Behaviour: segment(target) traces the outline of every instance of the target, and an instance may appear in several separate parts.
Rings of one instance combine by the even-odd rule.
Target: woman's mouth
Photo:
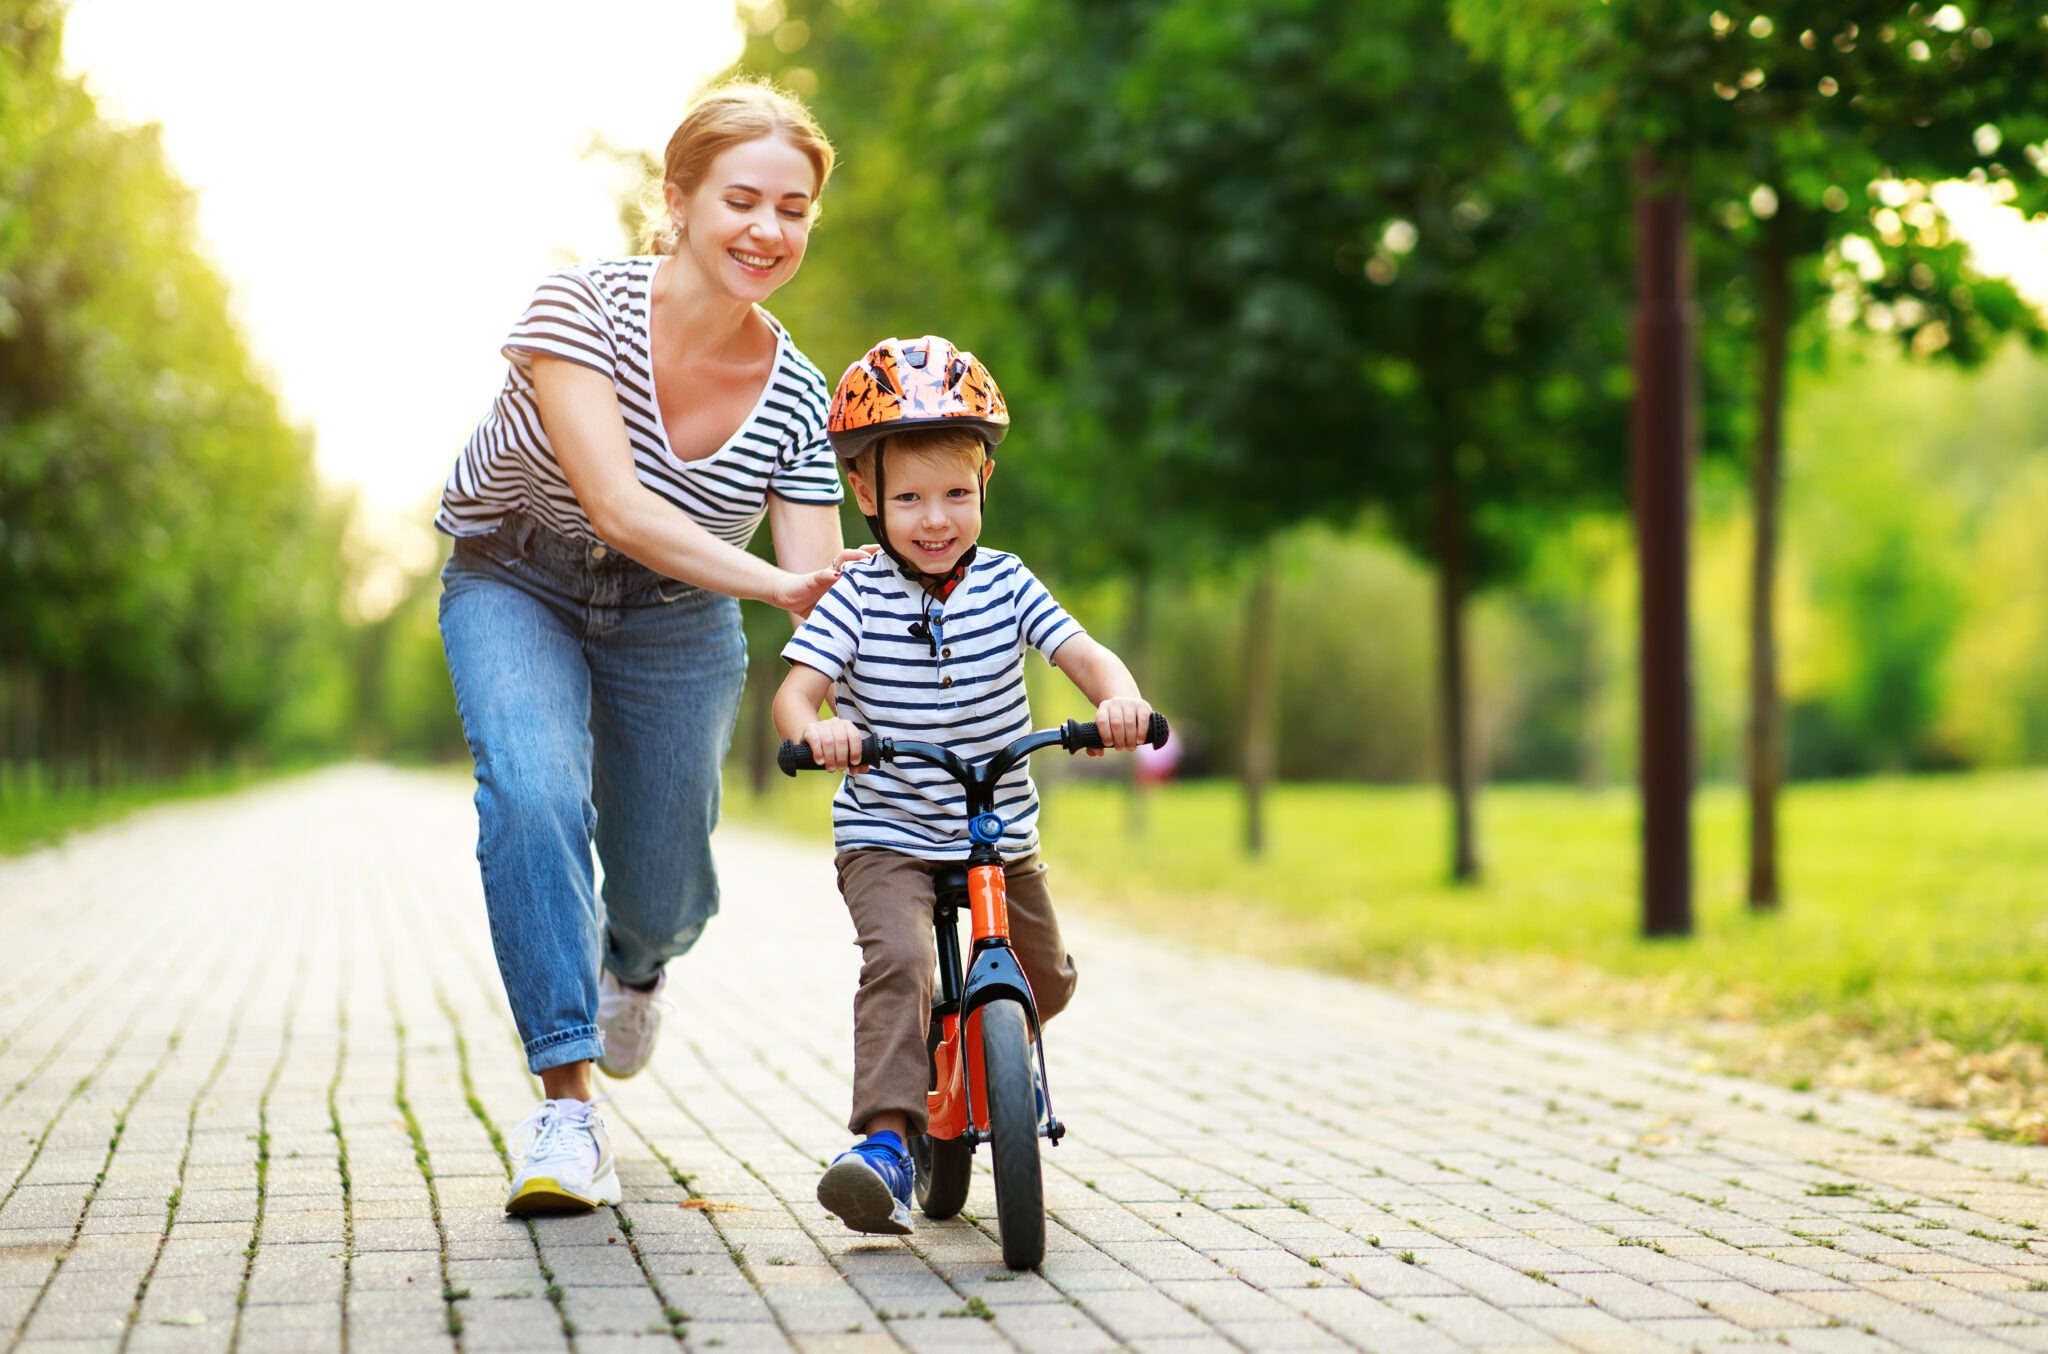
[[[759,273],[771,272],[779,260],[773,257],[754,254],[736,249],[728,249],[728,255],[736,262],[749,271]]]

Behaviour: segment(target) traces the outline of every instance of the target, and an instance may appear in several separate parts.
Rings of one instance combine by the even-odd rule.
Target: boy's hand
[[[822,767],[833,771],[852,769],[856,774],[870,769],[856,764],[861,752],[863,741],[863,732],[849,720],[837,717],[814,722],[806,726],[798,740],[808,745],[816,762]]]
[[[1140,745],[1149,729],[1152,707],[1141,697],[1114,697],[1101,702],[1097,710],[1095,722],[1106,749],[1131,750]],[[1101,756],[1103,749],[1089,749],[1089,756]]]

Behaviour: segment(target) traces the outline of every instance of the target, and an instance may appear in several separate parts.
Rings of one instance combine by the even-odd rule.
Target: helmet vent
[[[906,347],[904,351],[904,357],[906,361],[912,368],[921,370],[925,368],[929,356],[927,348],[921,347]]]

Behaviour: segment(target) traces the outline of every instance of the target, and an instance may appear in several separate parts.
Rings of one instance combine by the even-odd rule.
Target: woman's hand
[[[837,567],[830,567],[803,574],[785,573],[776,593],[771,600],[773,605],[790,612],[800,621],[808,616],[813,607],[827,593],[840,577]]]
[[[881,547],[872,543],[866,545],[841,549],[834,558],[834,568],[842,570],[850,564],[861,562],[871,558],[880,551]]]
[[[797,740],[808,745],[815,761],[824,768],[834,771],[852,769],[856,774],[869,768],[856,764],[862,750],[863,732],[849,720],[835,717],[814,722],[806,726]]]

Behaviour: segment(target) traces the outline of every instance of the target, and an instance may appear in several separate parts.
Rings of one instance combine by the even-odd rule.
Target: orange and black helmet
[[[829,437],[840,459],[851,460],[865,447],[881,438],[918,428],[961,426],[976,430],[990,449],[1002,441],[1010,422],[1002,394],[984,364],[942,337],[929,335],[913,340],[886,339],[846,369],[837,386],[828,421]]]

